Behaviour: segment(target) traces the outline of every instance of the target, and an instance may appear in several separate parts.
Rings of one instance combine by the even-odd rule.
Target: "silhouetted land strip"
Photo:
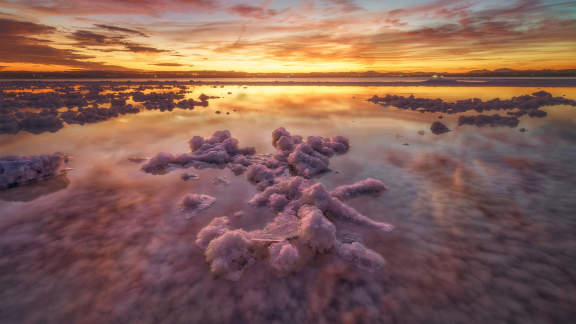
[[[247,78],[219,78],[218,80],[197,78],[192,80],[187,78],[169,82],[178,82],[178,84],[211,85],[224,85],[268,86],[272,85],[287,86],[302,86],[306,85],[315,86],[444,86],[467,87],[516,87],[520,86],[533,87],[576,87],[576,78],[449,78],[418,80],[414,80],[402,78],[398,78],[392,81],[386,81],[375,79],[372,81],[365,78],[357,80],[347,80],[344,78],[337,80],[314,78],[304,79],[280,78],[272,80]],[[132,82],[149,84],[167,82],[148,78],[132,78],[134,81],[107,79],[104,78],[100,79],[80,78],[82,83],[95,82],[121,83],[124,84]],[[69,80],[65,80],[61,79],[38,79],[12,80],[0,81],[0,85],[7,83],[14,84],[20,83],[25,84],[40,82],[49,82],[59,84],[71,84],[79,81]],[[166,78],[169,79],[179,79],[177,78]]]
[[[179,78],[189,79],[206,78],[363,78],[406,77],[429,78],[435,76],[440,76],[452,78],[464,78],[468,77],[483,78],[516,78],[520,77],[529,78],[540,77],[555,78],[576,77],[576,69],[546,70],[518,70],[502,68],[494,70],[474,70],[462,72],[427,71],[413,72],[379,72],[375,71],[321,72],[304,72],[296,73],[274,72],[258,73],[252,72],[230,71],[201,70],[189,71],[146,71],[130,70],[126,71],[102,70],[84,70],[53,72],[2,71],[0,71],[0,79],[127,79]]]

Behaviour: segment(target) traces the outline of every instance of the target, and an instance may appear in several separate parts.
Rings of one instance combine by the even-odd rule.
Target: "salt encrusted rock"
[[[317,183],[305,190],[302,197],[304,203],[316,206],[326,214],[328,218],[333,217],[339,219],[346,220],[357,224],[371,227],[385,231],[390,231],[393,227],[388,224],[375,221],[363,215],[343,202],[331,196],[324,185]]]
[[[161,174],[170,171],[170,168],[186,168],[191,167],[200,168],[223,168],[227,166],[234,170],[235,174],[242,173],[251,163],[247,157],[255,154],[254,148],[239,148],[237,139],[232,138],[229,131],[216,131],[211,138],[205,139],[198,136],[193,137],[189,142],[191,153],[186,153],[176,156],[166,153],[160,153],[143,166],[142,170],[148,173],[157,174]]]
[[[367,271],[372,272],[377,271],[381,269],[385,266],[385,261],[382,256],[375,252],[367,248],[358,242],[353,242],[348,244],[346,243],[341,243],[337,245],[336,250],[336,254],[342,258],[345,261],[355,266]]]
[[[248,180],[252,183],[257,184],[263,182],[272,183],[274,179],[274,173],[268,168],[262,164],[256,164],[249,167],[246,175]]]
[[[442,134],[450,131],[450,129],[442,123],[437,121],[433,123],[430,128],[431,132],[436,135]]]
[[[47,179],[57,175],[62,171],[67,161],[66,156],[60,153],[55,153],[51,155],[45,155],[25,157],[21,156],[10,156],[0,158],[0,189],[5,189]]]
[[[325,155],[320,152],[315,150],[307,143],[301,143],[296,146],[293,152],[288,155],[287,161],[295,174],[310,178],[314,176],[325,172],[329,170],[328,166],[329,162],[328,155]]]
[[[270,264],[274,269],[283,274],[295,271],[300,260],[299,250],[293,245],[287,241],[283,241],[271,244],[268,249],[269,253]]]
[[[230,280],[238,280],[246,268],[254,262],[255,257],[250,249],[251,242],[247,233],[242,230],[232,230],[227,232],[211,241],[208,246],[205,253],[207,261],[211,264],[211,272],[218,276],[222,276]]]
[[[369,178],[350,185],[344,185],[336,187],[331,193],[332,196],[337,198],[343,201],[355,198],[364,195],[377,196],[386,190],[385,185],[379,180]]]
[[[284,208],[288,203],[289,202],[285,195],[279,194],[272,194],[269,199],[271,209],[275,211],[280,211],[284,209]]]
[[[280,161],[286,161],[295,175],[303,176],[307,178],[310,178],[323,173],[329,170],[329,158],[337,154],[343,154],[347,152],[349,148],[349,143],[347,138],[341,136],[337,136],[330,139],[317,136],[311,136],[307,138],[306,142],[303,142],[301,136],[292,136],[288,131],[283,128],[279,128],[273,132],[273,146],[279,150],[275,157]]]
[[[439,112],[451,114],[473,110],[479,112],[494,110],[509,110],[513,109],[528,110],[536,110],[543,106],[556,105],[567,105],[576,106],[576,101],[561,97],[554,97],[549,93],[545,91],[540,91],[529,95],[524,95],[505,100],[498,99],[498,98],[486,101],[476,98],[461,100],[454,102],[446,102],[440,98],[434,99],[420,98],[416,98],[412,95],[407,97],[394,95],[387,95],[384,97],[373,96],[369,101],[383,105],[396,107],[400,109],[428,112]]]
[[[299,240],[308,245],[315,251],[320,253],[329,251],[336,245],[336,231],[335,227],[323,214],[321,210],[314,206],[310,205],[304,205],[299,209],[298,214],[301,220]]]
[[[142,166],[142,170],[148,173],[155,174],[164,174],[168,172],[171,164],[175,162],[175,158],[172,154],[164,152],[160,152],[155,156],[150,159],[147,163]]]
[[[190,194],[185,196],[181,203],[182,208],[185,212],[192,213],[196,214],[212,206],[216,202],[216,198],[208,195],[200,194]]]
[[[204,250],[206,249],[211,241],[219,237],[225,233],[229,230],[229,221],[228,217],[216,217],[205,227],[197,234],[196,245],[200,248]]]
[[[273,195],[282,195],[287,198],[288,201],[292,201],[300,198],[304,190],[312,185],[311,182],[301,177],[288,177],[281,179],[276,179],[277,183],[269,186],[260,193],[255,194],[248,203],[254,206],[268,206],[272,207],[275,203],[271,201]]]
[[[301,136],[291,135],[285,128],[279,128],[272,133],[272,144],[278,150],[275,155],[255,155],[253,149],[239,149],[237,141],[226,131],[215,132],[210,139],[194,137],[190,140],[191,153],[174,157],[168,154],[160,154],[149,162],[145,170],[156,172],[167,170],[174,166],[211,167],[227,167],[232,170],[243,167],[247,169],[246,180],[256,185],[259,191],[248,203],[255,207],[267,207],[276,213],[276,217],[261,229],[248,232],[230,229],[227,217],[216,218],[198,233],[196,244],[203,250],[214,274],[232,280],[237,280],[245,269],[258,259],[266,258],[272,268],[282,274],[296,270],[301,261],[300,256],[301,249],[309,249],[305,255],[314,255],[320,253],[332,253],[350,263],[358,263],[358,267],[372,271],[382,266],[383,258],[359,244],[345,244],[336,237],[336,228],[330,219],[339,219],[385,231],[392,230],[392,225],[371,220],[343,202],[362,195],[377,196],[386,189],[382,182],[371,178],[349,185],[341,186],[330,192],[321,184],[310,179],[328,170],[329,159],[335,155],[347,152],[350,146],[346,138],[337,136],[330,139],[311,135],[304,142]],[[197,197],[189,201],[194,207],[199,205]]]

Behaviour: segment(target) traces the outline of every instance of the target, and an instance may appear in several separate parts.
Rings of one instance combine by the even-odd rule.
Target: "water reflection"
[[[576,168],[576,109],[563,106],[548,107],[546,119],[521,119],[520,125],[528,130],[524,134],[515,129],[463,127],[440,136],[433,136],[427,129],[437,115],[383,108],[366,101],[373,95],[393,94],[453,100],[472,98],[508,98],[542,90],[576,100],[575,88],[339,87],[261,86],[212,88],[206,85],[187,88],[185,98],[197,98],[201,94],[222,97],[194,110],[146,111],[86,125],[67,125],[55,133],[0,135],[0,150],[7,155],[35,155],[61,151],[72,155],[68,185],[30,201],[0,201],[0,321],[13,323],[192,322],[350,322],[481,323],[501,321],[569,322],[574,316],[574,252]],[[196,171],[199,180],[183,181],[179,172],[159,177],[140,172],[140,165],[129,161],[131,157],[152,156],[158,152],[185,153],[188,140],[195,135],[208,136],[218,129],[229,129],[242,146],[255,146],[259,153],[271,153],[270,132],[281,125],[300,135],[348,136],[352,147],[349,153],[331,160],[333,172],[320,180],[330,188],[370,177],[381,179],[389,189],[380,199],[358,199],[349,204],[372,219],[393,224],[396,229],[385,236],[350,224],[338,224],[342,237],[352,233],[387,260],[388,268],[373,274],[357,271],[325,254],[297,275],[278,278],[262,264],[249,269],[238,283],[213,278],[201,251],[193,244],[198,231],[216,217],[243,211],[232,226],[252,231],[269,222],[273,214],[245,205],[256,189],[227,170],[211,169]],[[179,201],[188,193],[207,194],[218,199],[214,206],[195,218],[187,219],[178,208]],[[457,117],[446,115],[443,122],[456,129]],[[229,179],[229,185],[214,185],[217,176]]]
[[[15,201],[26,202],[34,200],[40,197],[54,193],[64,189],[68,186],[70,182],[66,175],[59,175],[59,176],[27,185],[12,188],[5,190],[0,190],[0,200],[7,201]]]

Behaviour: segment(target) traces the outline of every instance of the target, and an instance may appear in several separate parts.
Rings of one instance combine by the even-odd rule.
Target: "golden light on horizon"
[[[0,71],[21,71],[40,72],[86,70],[161,71],[233,71],[255,73],[356,72],[370,71],[404,73],[417,72],[461,72],[486,69],[558,70],[575,68],[573,57],[576,47],[573,37],[576,32],[575,6],[556,1],[527,3],[521,2],[509,5],[490,0],[464,8],[451,1],[381,4],[371,1],[335,1],[331,2],[273,1],[265,6],[249,4],[235,5],[231,2],[215,2],[175,0],[151,3],[138,0],[117,4],[111,0],[104,0],[96,3],[85,0],[73,1],[67,0],[40,5],[30,0],[16,2],[0,1],[0,35],[4,41],[0,48]]]

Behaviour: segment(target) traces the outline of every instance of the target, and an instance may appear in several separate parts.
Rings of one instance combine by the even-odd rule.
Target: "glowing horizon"
[[[576,52],[576,3],[559,0],[480,1],[476,0],[407,0],[403,1],[329,0],[246,1],[174,0],[157,1],[145,0],[114,1],[62,0],[0,0],[0,71],[21,71],[42,72],[84,70],[185,71],[233,71],[254,73],[347,72],[464,72],[472,70],[508,68],[521,70],[564,69],[576,68],[573,57]]]

